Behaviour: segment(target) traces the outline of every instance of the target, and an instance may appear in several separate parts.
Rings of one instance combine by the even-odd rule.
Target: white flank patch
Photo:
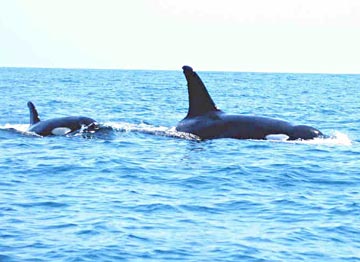
[[[55,128],[50,132],[54,135],[59,135],[57,136],[65,135],[71,132],[71,129],[67,127],[59,127]]]
[[[285,141],[290,137],[284,134],[271,134],[266,136],[266,140],[281,141]]]

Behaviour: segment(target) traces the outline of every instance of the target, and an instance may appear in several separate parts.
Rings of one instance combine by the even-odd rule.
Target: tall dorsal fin
[[[30,125],[36,124],[36,123],[40,122],[40,121],[37,110],[36,109],[34,105],[30,100],[27,104],[28,108],[29,108],[30,116]]]
[[[189,104],[189,108],[187,117],[193,117],[201,115],[213,111],[220,111],[216,107],[204,84],[196,72],[194,72],[192,68],[188,66],[183,66],[183,71],[187,81],[188,86]]]

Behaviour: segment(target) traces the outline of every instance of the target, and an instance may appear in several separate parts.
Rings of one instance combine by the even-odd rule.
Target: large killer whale
[[[293,125],[288,122],[281,120],[258,116],[240,115],[230,115],[217,108],[200,77],[190,66],[183,66],[183,72],[187,81],[189,101],[189,107],[187,116],[177,124],[176,130],[193,134],[204,140],[209,139],[223,138],[246,139],[259,139],[261,140],[281,137],[281,140],[308,140],[324,136],[319,130],[310,126],[302,125]]]
[[[98,124],[94,119],[82,116],[74,116],[54,118],[42,121],[41,122],[37,111],[33,103],[29,101],[27,104],[30,114],[30,126],[28,129],[29,132],[35,133],[41,136],[60,135],[65,135],[78,130],[90,131],[94,131],[99,128]]]

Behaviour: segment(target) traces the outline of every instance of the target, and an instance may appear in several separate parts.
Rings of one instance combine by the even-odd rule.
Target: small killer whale
[[[95,131],[99,128],[98,123],[94,119],[82,116],[74,116],[54,118],[42,121],[41,122],[37,111],[33,103],[29,101],[27,104],[30,114],[30,126],[28,129],[29,132],[35,133],[41,136],[60,135],[65,135],[78,130],[83,130],[88,132]]]
[[[209,139],[223,138],[246,139],[257,139],[262,140],[267,139],[286,140],[308,140],[324,136],[321,131],[310,126],[302,125],[293,125],[288,122],[281,120],[258,116],[240,115],[230,115],[217,108],[200,77],[190,66],[183,66],[183,72],[187,81],[189,101],[189,107],[187,116],[177,124],[176,130],[193,134],[204,140]]]

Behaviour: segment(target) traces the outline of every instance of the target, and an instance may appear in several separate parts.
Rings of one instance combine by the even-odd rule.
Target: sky
[[[281,72],[320,73],[351,73],[360,74],[360,0],[121,0],[0,0],[0,67],[94,68],[99,69],[140,69],[181,70],[182,65],[189,65],[200,71]]]

